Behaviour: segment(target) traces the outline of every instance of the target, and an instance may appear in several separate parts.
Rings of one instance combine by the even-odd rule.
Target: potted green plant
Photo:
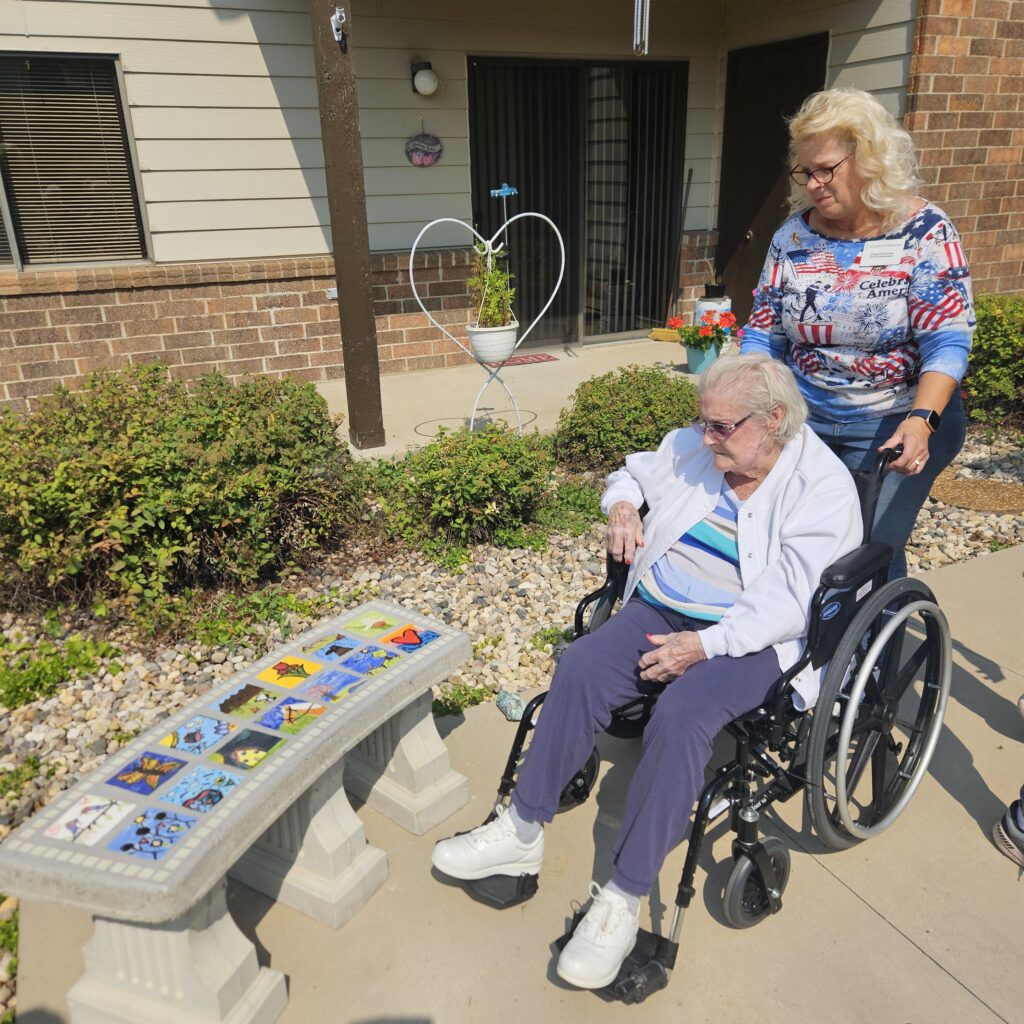
[[[717,357],[736,323],[736,317],[729,311],[720,312],[709,308],[704,312],[697,324],[685,324],[681,316],[669,319],[666,326],[676,330],[680,338],[680,343],[686,348],[688,368],[691,373],[699,374],[705,370]]]
[[[488,252],[482,244],[476,243],[472,273],[467,282],[471,301],[478,311],[476,324],[467,326],[470,343],[474,354],[480,362],[505,362],[515,350],[519,324],[512,309],[515,290],[512,286],[513,278],[507,267],[507,254],[503,252]]]
[[[709,298],[720,298],[724,296],[726,287],[722,281],[718,270],[713,261],[705,258],[704,262],[705,270],[704,297]]]

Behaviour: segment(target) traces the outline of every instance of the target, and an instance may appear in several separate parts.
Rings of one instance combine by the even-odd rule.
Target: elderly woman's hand
[[[638,663],[641,679],[653,682],[665,683],[670,682],[682,674],[693,664],[707,659],[698,632],[687,631],[662,635],[648,635],[647,640],[656,645],[655,649],[642,655]]]
[[[606,549],[615,561],[624,561],[631,564],[636,547],[642,547],[644,543],[642,522],[637,509],[627,501],[619,501],[611,507],[606,528]]]

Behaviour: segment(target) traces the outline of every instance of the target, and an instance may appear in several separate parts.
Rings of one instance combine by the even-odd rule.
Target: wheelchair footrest
[[[504,909],[524,902],[536,894],[539,887],[538,874],[523,874],[518,876],[494,875],[481,879],[463,882],[464,887],[474,899],[498,909]]]
[[[638,1004],[667,985],[670,971],[674,968],[679,945],[664,937],[641,928],[632,951],[626,958],[613,982],[598,992],[606,998],[629,1004]],[[565,947],[583,916],[583,911],[576,911],[568,932],[555,942],[559,952]]]

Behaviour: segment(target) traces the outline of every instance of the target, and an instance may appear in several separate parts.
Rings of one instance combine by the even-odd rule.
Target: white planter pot
[[[474,356],[481,362],[503,362],[511,357],[515,350],[517,334],[519,326],[518,322],[500,327],[481,327],[470,325],[467,330]]]

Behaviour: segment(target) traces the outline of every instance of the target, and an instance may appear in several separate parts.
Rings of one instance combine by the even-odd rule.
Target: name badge
[[[884,239],[869,241],[863,247],[860,259],[861,266],[876,267],[889,265],[897,262],[904,251],[905,244],[903,237],[894,239]]]

